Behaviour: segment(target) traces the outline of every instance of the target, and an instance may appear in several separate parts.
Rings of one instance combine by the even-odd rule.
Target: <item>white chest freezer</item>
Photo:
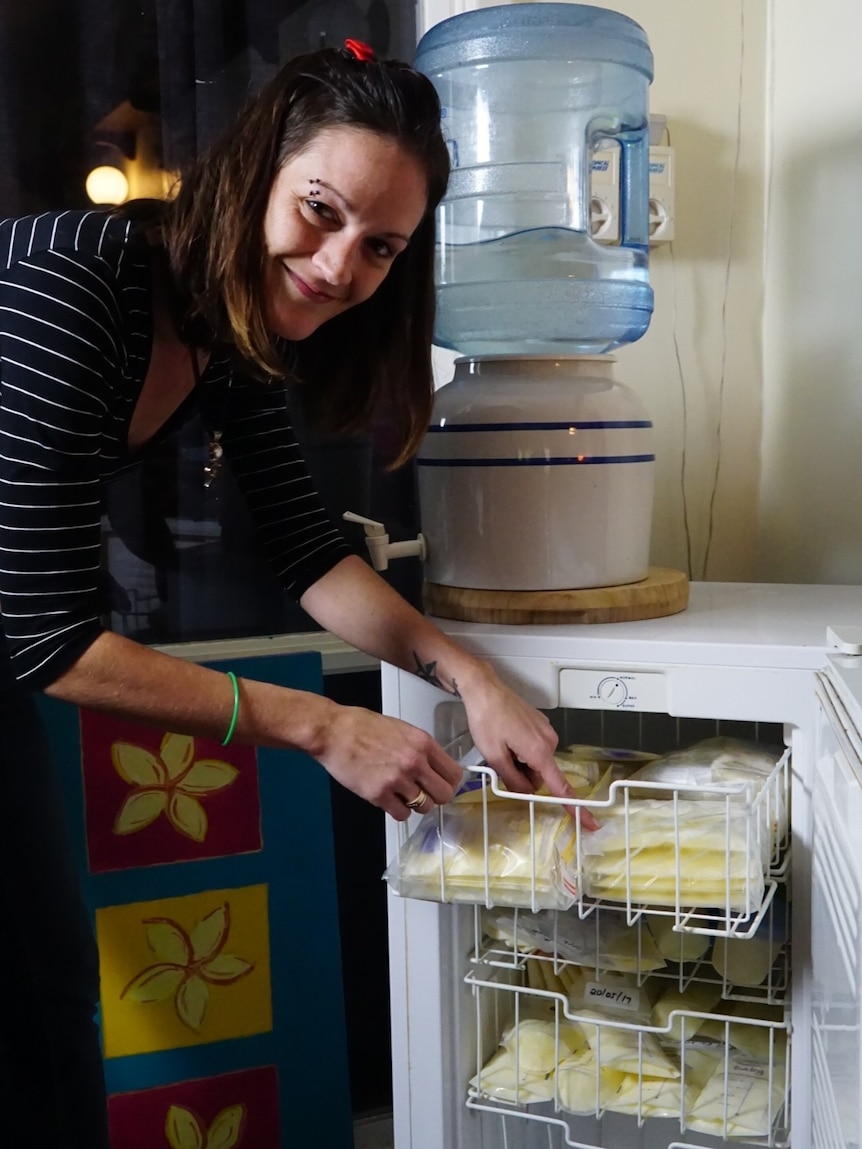
[[[470,894],[445,884],[422,899],[389,894],[395,1148],[400,1149],[555,1149],[570,1146],[663,1148],[748,1141],[797,1149],[847,1149],[860,1143],[862,967],[859,932],[862,873],[862,656],[862,588],[695,583],[688,611],[668,618],[607,625],[527,627],[441,622],[442,627],[475,653],[492,661],[500,676],[551,718],[564,744],[577,743],[659,753],[715,735],[779,745],[780,765],[741,823],[727,815],[726,849],[739,828],[763,865],[757,889],[727,883],[703,896],[711,908],[691,908],[697,898],[675,885],[652,906],[628,869],[617,892],[578,889],[570,904],[550,908],[554,943],[534,953],[488,939],[488,912],[500,904],[499,886],[488,879]],[[566,954],[554,951],[563,921],[619,922],[636,936],[657,913],[681,939],[708,938],[709,977],[706,958],[670,966],[670,981],[719,984],[720,1001],[708,1021],[684,1010],[665,1027],[635,1021],[591,1027],[609,1050],[623,1033],[636,1063],[618,1061],[635,1081],[627,1106],[610,1106],[598,1076],[590,1112],[570,1102],[559,1067],[570,1048],[560,1046],[570,1013],[565,991]],[[653,1039],[667,1037],[676,1023],[685,1042],[704,1023],[724,1062],[712,1079],[715,1105],[693,1114],[692,1080],[676,1082],[669,1105],[655,1104]],[[431,731],[443,744],[470,747],[461,702],[405,672],[383,668],[383,710]],[[779,905],[790,924],[762,986],[743,988],[716,971],[715,955],[723,945],[757,939]],[[557,1043],[554,1084],[532,1091],[528,1047],[517,1045],[522,1020],[535,1018],[538,999]],[[507,1034],[516,1046],[515,1089],[490,1087],[487,1066]],[[405,827],[390,823],[387,850],[394,861],[421,820],[417,815]],[[628,827],[630,793],[623,782],[604,807]],[[699,796],[682,788],[661,813]],[[528,914],[537,909],[535,880],[521,905]],[[530,973],[539,954],[545,983]],[[644,970],[636,970],[636,986],[648,985]],[[580,844],[574,869],[584,878]]]

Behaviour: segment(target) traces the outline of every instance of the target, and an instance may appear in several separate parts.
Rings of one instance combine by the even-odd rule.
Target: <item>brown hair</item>
[[[367,428],[375,416],[383,416],[396,444],[394,466],[414,453],[427,427],[433,398],[431,354],[434,314],[434,210],[445,192],[450,159],[440,131],[440,102],[430,81],[403,62],[388,60],[360,61],[344,50],[324,49],[289,61],[246,107],[235,122],[183,176],[177,197],[166,206],[165,239],[186,328],[193,341],[231,342],[246,365],[260,375],[283,378],[289,371],[277,342],[267,327],[262,290],[264,259],[263,221],[273,180],[282,163],[305,148],[320,129],[341,125],[360,127],[391,138],[419,162],[427,177],[428,199],[426,215],[373,297],[332,319],[306,339],[293,345],[293,372],[305,383],[304,402],[311,422],[322,429],[350,433]]]

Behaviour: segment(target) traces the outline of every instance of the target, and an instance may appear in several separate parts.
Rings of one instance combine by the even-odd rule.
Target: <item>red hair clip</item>
[[[374,50],[367,44],[361,41],[354,39],[347,39],[344,41],[345,49],[358,60],[363,62],[374,61]]]

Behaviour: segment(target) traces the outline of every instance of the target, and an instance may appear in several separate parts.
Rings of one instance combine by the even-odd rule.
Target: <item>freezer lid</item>
[[[847,717],[854,724],[858,745],[862,746],[862,655],[856,656],[837,653],[828,655],[824,669],[824,673],[840,699]]]
[[[520,626],[436,620],[443,629],[472,650],[482,654],[607,662],[651,662],[818,670],[823,666],[828,648],[827,628],[862,630],[862,587],[737,583],[695,583],[691,585],[690,604],[684,612],[663,618],[603,624]]]
[[[813,780],[813,819],[811,843],[811,921],[806,940],[810,937],[812,1005],[810,1076],[814,1144],[842,1149],[859,1146],[862,1127],[859,1084],[862,1079],[862,1046],[859,1039],[862,1016],[862,930],[858,911],[862,894],[862,843],[858,835],[862,806],[862,656],[831,653],[816,682],[822,713],[816,745],[817,760]],[[847,649],[852,643],[834,643]]]

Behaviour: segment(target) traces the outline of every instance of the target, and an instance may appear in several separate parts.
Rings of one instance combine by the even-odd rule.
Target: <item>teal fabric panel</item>
[[[49,698],[40,699],[59,769],[87,902],[97,927],[102,953],[102,1025],[113,1136],[118,1149],[192,1146],[198,1137],[246,1149],[349,1149],[353,1144],[328,774],[302,752],[220,745],[208,740],[165,739],[163,732],[111,721]],[[220,661],[209,666],[294,689],[322,693],[321,656],[311,653]],[[208,963],[189,941],[215,922],[225,906],[223,947]],[[141,975],[161,964],[174,967],[155,991],[139,986]],[[272,1001],[264,1002],[266,964]],[[253,917],[264,905],[265,927]],[[136,977],[116,992],[131,969]],[[251,1005],[237,1011],[238,994]],[[225,683],[227,726],[230,688]]]

